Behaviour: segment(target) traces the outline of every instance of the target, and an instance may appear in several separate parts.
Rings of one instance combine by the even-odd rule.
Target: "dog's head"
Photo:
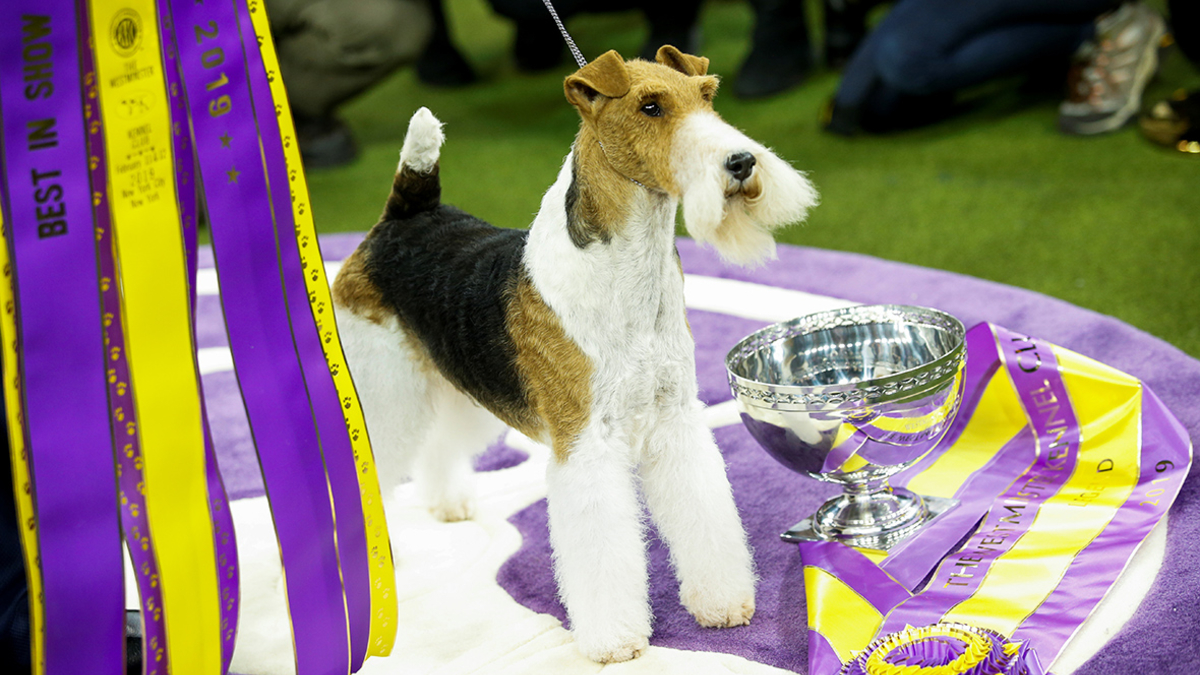
[[[802,220],[818,198],[807,178],[769,150],[721,120],[711,104],[718,88],[718,78],[707,74],[709,59],[685,54],[670,45],[661,47],[654,63],[641,60],[626,61],[611,50],[567,78],[564,85],[567,100],[577,108],[582,119],[581,140],[595,139],[613,171],[647,188],[664,192],[682,201],[685,225],[696,240],[713,245],[724,258],[742,264],[756,262],[774,253],[773,229]]]

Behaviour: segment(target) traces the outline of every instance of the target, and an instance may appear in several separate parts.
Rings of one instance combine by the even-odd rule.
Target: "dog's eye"
[[[657,102],[652,101],[645,103],[641,106],[640,111],[644,114],[650,117],[660,117],[664,112]]]

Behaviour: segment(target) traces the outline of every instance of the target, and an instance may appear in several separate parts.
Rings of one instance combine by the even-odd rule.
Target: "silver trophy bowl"
[[[870,305],[820,312],[770,326],[745,337],[725,358],[731,387],[744,425],[763,448],[784,466],[817,479],[842,485],[843,493],[820,507],[816,513],[783,534],[784,541],[832,540],[863,548],[889,550],[918,531],[924,524],[957,504],[956,500],[927,497],[889,486],[888,478],[919,460],[942,440],[960,405],[965,357],[964,326],[954,317],[934,309],[899,305]]]

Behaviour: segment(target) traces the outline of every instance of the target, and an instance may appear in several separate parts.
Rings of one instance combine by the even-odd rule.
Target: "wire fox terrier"
[[[817,194],[802,173],[719,118],[711,106],[719,80],[706,74],[708,61],[665,45],[653,63],[606,53],[564,80],[566,97],[583,118],[577,138],[528,231],[499,229],[440,201],[439,150],[444,138],[439,121],[424,107],[412,117],[384,214],[339,272],[333,288],[337,317],[386,488],[411,475],[435,516],[448,521],[472,516],[471,460],[508,426],[552,447],[547,483],[550,536],[559,591],[580,651],[597,662],[634,659],[647,648],[651,627],[641,495],[671,554],[683,604],[703,627],[747,625],[756,608],[754,564],[714,437],[702,420],[691,333],[685,315],[682,269],[674,243],[676,210],[682,204],[687,230],[731,261],[748,264],[775,253],[771,229],[803,219]]]

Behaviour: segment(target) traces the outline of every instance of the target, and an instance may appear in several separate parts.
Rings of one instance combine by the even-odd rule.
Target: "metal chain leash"
[[[562,35],[579,67],[582,68],[586,66],[588,62],[583,56],[568,32],[553,6],[550,0],[543,0],[544,3]]]

